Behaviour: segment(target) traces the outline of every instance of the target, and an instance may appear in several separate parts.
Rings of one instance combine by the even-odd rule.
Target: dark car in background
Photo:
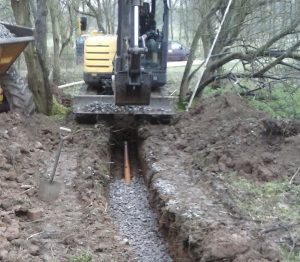
[[[187,60],[190,50],[187,48],[183,46],[183,45],[176,41],[169,41],[168,44],[168,61],[183,61]]]

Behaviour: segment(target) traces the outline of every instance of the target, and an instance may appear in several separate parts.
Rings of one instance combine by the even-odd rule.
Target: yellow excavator
[[[116,50],[117,37],[114,35],[105,34],[94,31],[85,39],[84,44],[84,53],[83,57],[84,75],[83,73],[84,81],[88,87],[93,88],[99,88],[100,90],[106,87],[111,87],[111,83],[113,68],[113,61],[115,56]]]
[[[33,99],[33,96],[26,83],[20,76],[13,65],[14,62],[25,48],[29,42],[34,41],[33,30],[29,28],[13,25],[0,22],[1,31],[0,38],[0,112],[6,112],[10,110],[18,110],[28,115],[34,112],[35,106]]]
[[[118,0],[118,22],[117,37],[101,35],[86,39],[84,50],[84,79],[87,84],[87,88],[81,94],[74,97],[72,106],[73,112],[77,115],[133,114],[134,115],[160,115],[169,116],[174,114],[174,107],[177,102],[177,97],[169,96],[167,91],[162,90],[166,83],[166,79],[168,44],[169,6],[169,0]],[[80,25],[82,29],[86,29],[86,22]]]

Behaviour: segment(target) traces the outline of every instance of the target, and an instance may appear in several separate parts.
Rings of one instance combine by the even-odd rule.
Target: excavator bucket
[[[150,104],[146,106],[140,105],[129,105],[119,106],[115,104],[115,97],[112,95],[79,95],[73,97],[73,112],[76,114],[90,114],[107,115],[147,115],[158,116],[160,115],[171,116],[175,114],[175,110],[178,98],[174,96],[158,96],[152,95],[150,99]]]
[[[0,22],[1,25],[6,27],[11,34],[12,35],[6,38],[0,38],[0,74],[2,74],[6,72],[11,65],[17,58],[25,48],[29,42],[34,40],[33,31],[32,29],[14,25],[12,25]]]
[[[149,105],[151,94],[151,86],[152,80],[150,75],[145,73],[141,73],[141,80],[143,84],[140,86],[134,86],[129,84],[128,81],[129,80],[127,72],[119,72],[115,77],[115,104],[120,106],[129,105]]]

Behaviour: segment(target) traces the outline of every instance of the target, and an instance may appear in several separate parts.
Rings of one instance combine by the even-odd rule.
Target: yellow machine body
[[[117,38],[115,35],[111,35],[97,34],[93,33],[85,39],[84,50],[84,80],[86,84],[92,86],[103,85],[103,81],[111,81],[111,78],[113,70],[113,60],[115,56],[116,50]]]

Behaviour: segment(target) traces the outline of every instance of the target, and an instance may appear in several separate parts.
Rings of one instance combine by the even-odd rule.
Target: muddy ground
[[[81,131],[72,123],[61,123],[41,115],[37,115],[30,119],[24,118],[15,113],[0,114],[0,189],[0,261],[92,261],[119,261],[130,261],[131,255],[125,243],[117,236],[115,227],[107,213],[106,194],[105,189],[109,180],[110,159],[109,146],[109,130],[101,125],[95,126],[80,126]],[[59,140],[59,125],[67,126],[77,133],[66,142],[62,153],[55,180],[62,185],[59,199],[52,203],[44,203],[38,199],[39,176],[52,172],[51,171]]]
[[[180,117],[174,125],[157,128],[153,126],[140,127],[139,133],[144,139],[140,148],[141,158],[145,160],[144,165],[147,181],[152,192],[152,202],[159,214],[160,226],[171,245],[171,250],[176,261],[279,261],[299,258],[299,226],[300,140],[298,124],[286,121],[282,126],[265,114],[249,107],[243,99],[236,95],[226,94],[203,99],[198,107]]]
[[[205,99],[200,106],[181,116],[171,125],[159,125],[139,124],[138,131],[140,144],[139,153],[150,194],[150,201],[157,214],[161,232],[169,243],[169,249],[174,261],[282,261],[282,256],[291,257],[299,250],[299,191],[300,175],[298,169],[300,165],[300,136],[295,132],[267,132],[266,123],[268,116],[251,108],[239,96],[223,95]],[[128,243],[119,234],[108,212],[107,197],[108,184],[112,180],[110,150],[110,123],[100,122],[96,125],[77,125],[72,119],[61,121],[38,115],[26,119],[16,113],[0,114],[0,261],[132,261],[134,256]],[[40,176],[50,173],[59,141],[58,127],[62,125],[71,128],[74,134],[65,144],[55,180],[62,185],[59,199],[52,203],[45,203],[38,198],[38,188]]]

